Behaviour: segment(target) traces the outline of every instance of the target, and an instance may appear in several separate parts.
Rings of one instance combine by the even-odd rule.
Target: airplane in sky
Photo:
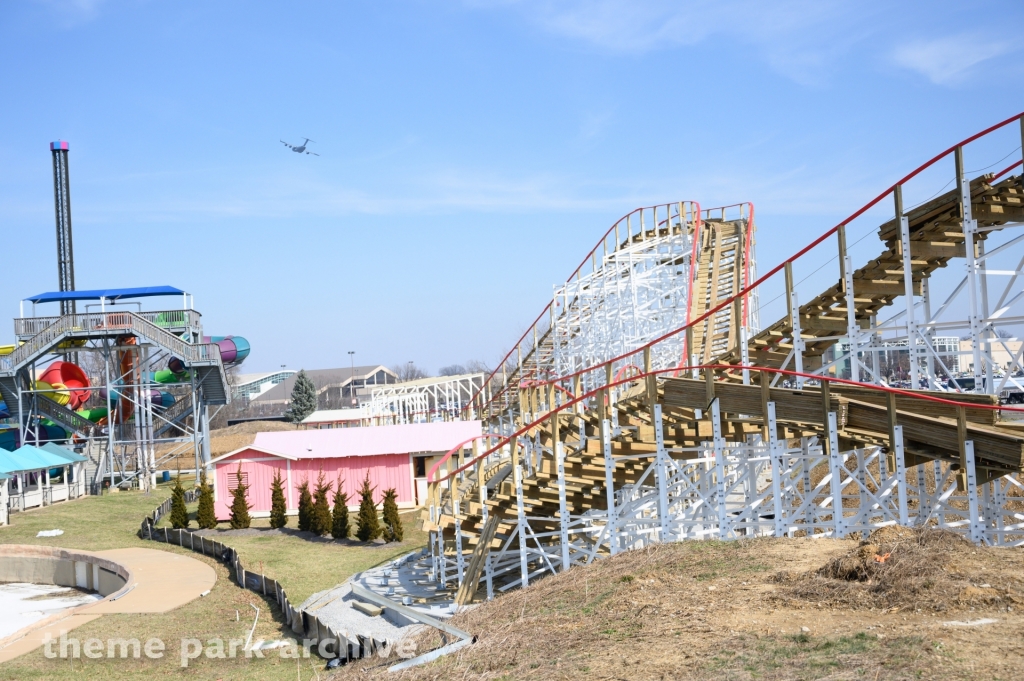
[[[311,142],[316,142],[305,137],[305,141],[300,145],[292,145],[285,142],[281,139],[281,143],[292,150],[292,151],[300,154],[304,153],[308,155],[315,155],[320,156],[317,153],[306,150],[307,145]]]

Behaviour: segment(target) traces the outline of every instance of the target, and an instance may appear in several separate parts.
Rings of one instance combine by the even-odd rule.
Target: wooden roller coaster
[[[459,604],[529,583],[537,577],[652,542],[765,535],[845,536],[890,524],[940,526],[992,545],[1024,545],[1024,421],[1016,421],[1018,409],[1001,406],[996,389],[1020,370],[1020,350],[1006,368],[995,366],[993,348],[1006,340],[996,332],[1024,320],[1006,312],[1017,299],[1008,288],[991,312],[986,285],[997,253],[1005,253],[1024,237],[1000,234],[1024,223],[1024,182],[1013,166],[969,179],[963,165],[963,146],[984,136],[1019,129],[1024,140],[1024,120],[1018,115],[940,154],[794,256],[754,281],[752,271],[753,213],[712,219],[713,211],[684,211],[615,241],[615,253],[676,228],[691,244],[686,323],[667,333],[564,375],[535,373],[526,381],[522,353],[502,384],[480,392],[467,416],[480,416],[493,433],[453,449],[429,472],[430,500],[422,519],[431,536],[433,579],[452,589]],[[960,392],[945,359],[931,351],[936,331],[954,327],[930,313],[929,287],[938,271],[958,267],[967,274],[952,296],[963,290],[975,392]],[[890,196],[897,216],[878,227],[883,253],[856,270],[846,241],[848,225]],[[817,248],[835,238],[838,279],[807,303],[799,304],[793,268],[804,257],[821,259]],[[902,205],[905,183],[950,155],[955,159],[957,188],[908,210]],[[757,293],[781,273],[786,315],[759,330]],[[893,386],[878,364],[879,353],[902,344],[909,357],[910,387]],[[556,345],[535,330],[533,350],[553,357]],[[879,315],[902,299],[907,304],[894,321],[879,322]],[[1012,271],[998,272],[1016,281],[1024,261]],[[658,349],[673,342],[674,359]]]

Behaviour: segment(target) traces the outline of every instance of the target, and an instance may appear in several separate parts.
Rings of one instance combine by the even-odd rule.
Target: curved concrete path
[[[81,606],[60,614],[55,620],[48,619],[22,630],[0,642],[0,664],[40,647],[48,634],[57,639],[62,631],[68,631],[107,614],[126,613],[164,613],[194,600],[212,589],[216,581],[216,573],[212,567],[194,558],[160,550],[135,548],[95,552],[91,554],[122,565],[131,573],[131,578],[121,590],[98,602]]]

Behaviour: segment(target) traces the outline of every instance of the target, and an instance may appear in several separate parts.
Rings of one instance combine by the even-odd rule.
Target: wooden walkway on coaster
[[[744,284],[744,268],[745,241],[748,223],[747,218],[730,221],[705,220],[701,228],[696,278],[694,282],[690,319],[698,319],[725,300],[740,292]],[[687,353],[692,357],[697,357],[705,363],[739,343],[739,324],[734,323],[739,316],[735,305],[731,305],[720,310],[709,318],[694,325],[692,330],[693,348]]]

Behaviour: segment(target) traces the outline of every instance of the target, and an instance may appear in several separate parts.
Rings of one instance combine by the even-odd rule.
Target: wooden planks
[[[822,424],[824,413],[820,392],[782,388],[769,388],[770,401],[776,402],[776,412],[778,420],[799,423]],[[715,385],[715,395],[719,398],[721,410],[726,413],[763,416],[761,388],[755,385],[750,386],[717,381]],[[708,407],[704,380],[669,378],[663,381],[663,403],[671,407],[697,408],[704,409]],[[835,411],[840,429],[844,426],[847,420],[845,400],[833,395],[830,399],[830,411]]]
[[[953,406],[897,394],[896,399],[896,410],[926,416],[956,419],[957,415],[957,408]],[[831,392],[866,403],[885,406],[888,393],[870,388],[837,383],[831,385]],[[950,393],[938,391],[916,390],[907,392],[949,400],[974,404],[999,407],[998,397],[994,395],[961,393]],[[970,422],[992,426],[996,424],[999,412],[995,409],[967,408],[967,418]]]
[[[914,294],[921,295],[922,282],[953,258],[965,256],[964,239],[959,212],[959,193],[954,189],[907,213],[911,234],[911,247]],[[881,255],[853,273],[857,323],[863,325],[871,317],[905,294],[898,220],[893,219],[880,226],[879,235],[885,248]],[[834,344],[833,340],[824,339],[816,342],[813,338],[833,336],[846,330],[837,320],[846,318],[845,290],[841,281],[800,307],[802,335],[806,343],[804,368],[820,366],[820,356]],[[972,211],[980,226],[994,227],[1011,222],[1024,220],[1024,186],[1021,176],[1011,176],[992,186],[993,175],[984,175],[971,181]],[[765,366],[780,367],[787,354],[774,352],[775,348],[792,347],[793,328],[787,315],[750,339],[751,355]],[[738,354],[731,349],[717,358],[717,363],[734,364],[740,361]],[[983,232],[976,237],[979,242],[986,237]]]
[[[927,450],[934,450],[943,458],[959,462],[960,442],[956,420],[897,410],[896,423],[903,427],[904,440],[912,446],[917,446]],[[974,441],[976,463],[980,466],[995,466],[1020,470],[1024,469],[1024,436],[1013,434],[970,422],[967,426],[967,438]],[[878,432],[885,437],[887,411],[885,407],[849,399],[848,404],[848,421],[850,428],[870,432]]]

